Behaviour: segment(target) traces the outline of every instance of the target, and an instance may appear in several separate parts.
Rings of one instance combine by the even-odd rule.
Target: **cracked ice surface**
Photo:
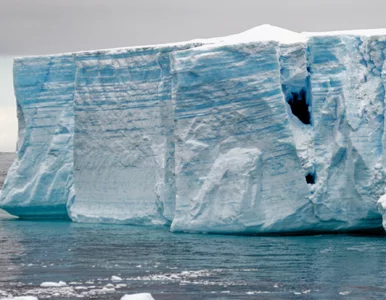
[[[309,205],[308,190],[289,125],[285,100],[281,91],[281,83],[279,73],[279,44],[272,42],[243,45],[234,45],[193,49],[175,53],[173,72],[176,76],[173,97],[176,102],[176,154],[176,212],[172,227],[172,231],[245,232],[284,231],[294,231],[306,225],[296,221],[296,216]]]
[[[121,223],[143,225],[162,225],[171,223],[174,213],[174,167],[173,106],[170,98],[171,78],[169,72],[169,52],[199,45],[201,44],[188,44],[113,51],[75,54],[77,70],[75,102],[74,172],[76,197],[69,205],[69,215],[74,221],[88,222]]]
[[[384,190],[384,104],[385,100],[384,79],[384,54],[386,43],[385,36],[372,36],[358,35],[354,33],[347,35],[312,36],[308,42],[310,74],[310,88],[312,95],[312,111],[313,119],[316,183],[315,189],[311,199],[314,204],[314,212],[318,219],[334,228],[371,228],[379,224],[379,215],[375,203]]]

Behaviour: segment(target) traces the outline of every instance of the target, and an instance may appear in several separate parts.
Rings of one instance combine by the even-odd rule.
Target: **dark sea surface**
[[[16,155],[17,154],[13,153],[0,152],[0,189],[1,189],[6,176],[8,170],[16,156]]]
[[[0,295],[33,295],[41,299],[119,299],[123,294],[150,292],[156,300],[171,299],[386,299],[386,236],[326,235],[282,237],[231,236],[193,234],[172,234],[168,230],[119,225],[82,224],[67,222],[43,222],[14,220],[3,216],[0,223]],[[64,281],[67,285],[60,287],[40,287],[42,282],[54,282]],[[118,276],[123,280],[115,281],[111,276]]]
[[[177,299],[196,300],[207,299],[386,299],[386,236],[342,235],[323,235],[288,237],[229,236],[194,234],[171,234],[167,228],[159,229],[118,225],[82,224],[68,222],[20,221],[0,211],[0,299],[12,296],[31,295],[43,299],[120,299],[123,294],[150,292],[156,300]],[[16,154],[0,154],[0,185]],[[58,286],[41,287],[42,282],[64,282]]]

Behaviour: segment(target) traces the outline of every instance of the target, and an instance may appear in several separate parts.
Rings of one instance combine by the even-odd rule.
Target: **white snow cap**
[[[386,30],[385,28],[381,28],[379,29],[371,29],[351,30],[336,31],[322,32],[302,32],[301,34],[305,36],[305,37],[320,36],[338,36],[342,35],[361,36],[379,36],[386,35]]]
[[[226,37],[226,40],[237,42],[250,41],[275,41],[279,42],[283,44],[290,44],[304,42],[307,40],[302,34],[279,27],[270,25],[269,24],[265,24],[253,28],[235,35],[233,35]]]
[[[262,42],[275,41],[281,44],[291,44],[304,43],[307,41],[307,37],[299,33],[275,26],[264,24],[239,33],[227,36],[207,39],[205,45],[198,48],[210,48],[227,45],[241,44],[255,42]]]
[[[146,293],[142,293],[138,294],[135,294],[125,295],[120,299],[123,300],[154,300],[154,298],[150,295],[152,294]]]

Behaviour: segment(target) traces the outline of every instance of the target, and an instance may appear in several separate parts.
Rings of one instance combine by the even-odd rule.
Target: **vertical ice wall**
[[[228,37],[169,45],[86,52],[64,55],[17,59],[15,63],[15,87],[18,104],[19,126],[18,156],[9,173],[0,198],[0,206],[11,213],[25,218],[66,217],[66,205],[71,218],[76,221],[160,225],[173,223],[172,230],[220,232],[282,232],[287,231],[372,229],[381,225],[376,201],[384,191],[385,138],[384,105],[386,31],[356,31],[300,35],[280,28],[265,25]],[[381,199],[381,212],[386,205]]]
[[[284,232],[302,230],[309,228],[308,220],[302,216],[310,209],[307,185],[296,150],[289,122],[286,104],[281,87],[279,57],[279,46],[277,42],[252,42],[246,43],[206,46],[173,53],[173,98],[176,102],[175,114],[176,172],[176,212],[172,227],[172,231],[237,232]]]
[[[312,96],[312,114],[314,133],[315,164],[316,180],[313,194],[311,198],[315,207],[315,214],[322,223],[326,224],[326,229],[362,229],[378,227],[380,223],[380,217],[375,204],[382,192],[385,185],[382,162],[384,154],[384,100],[385,96],[384,83],[384,54],[386,43],[384,36],[374,35],[369,32],[358,33],[354,32],[344,33],[312,34],[308,43],[309,53],[310,85]]]
[[[1,193],[0,206],[10,213],[20,217],[29,218],[67,218],[66,205],[68,201],[73,183],[72,171],[73,167],[73,128],[74,122],[73,105],[75,65],[71,55],[56,56],[16,59],[14,63],[14,80],[19,122],[19,133],[17,157],[9,171]]]
[[[68,207],[70,217],[75,221],[92,222],[122,223],[142,225],[157,225],[170,224],[173,218],[175,197],[174,172],[174,149],[173,104],[170,98],[171,81],[169,70],[169,52],[202,44],[186,43],[178,45],[148,47],[76,54],[77,74],[76,73],[74,173],[75,178],[76,198]]]

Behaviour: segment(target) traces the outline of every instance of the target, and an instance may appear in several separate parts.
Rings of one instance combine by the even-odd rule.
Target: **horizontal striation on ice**
[[[386,46],[385,37],[358,35],[354,32],[346,34],[311,35],[309,42],[310,89],[312,93],[312,113],[314,136],[315,166],[316,182],[311,199],[314,204],[315,214],[319,220],[334,229],[366,229],[380,226],[380,216],[376,207],[376,201],[382,193],[385,185],[383,166],[384,130],[384,101],[385,95],[383,74],[384,66],[384,50]]]
[[[169,69],[169,52],[201,45],[196,43],[187,43],[182,45],[127,49],[119,51],[82,53],[74,55],[77,67],[75,102],[74,170],[76,197],[68,206],[69,214],[73,221],[86,222],[120,223],[142,225],[161,225],[170,224],[173,219],[175,200],[174,171],[173,104],[170,98],[171,80]]]
[[[269,25],[263,25],[232,36],[172,44],[92,51],[59,55],[15,59],[14,71],[19,123],[18,155],[9,172],[0,197],[0,207],[15,215],[25,218],[69,218],[79,222],[97,222],[160,226],[171,225],[171,231],[234,233],[253,233],[358,230],[378,228],[386,211],[384,167],[386,163],[385,108],[385,66],[386,30],[371,30],[300,34]]]
[[[0,202],[1,208],[14,215],[24,218],[67,218],[66,206],[73,183],[72,171],[73,167],[73,129],[74,125],[73,106],[75,67],[72,55],[56,56],[16,59],[14,65],[14,81],[19,123],[19,132],[17,152],[17,157],[10,169],[2,190]]]
[[[74,169],[76,197],[68,205],[69,214],[73,221],[91,222],[120,223],[142,225],[161,225],[170,224],[174,217],[175,206],[174,147],[174,99],[171,99],[171,78],[169,70],[169,56],[171,52],[203,45],[247,43],[252,39],[267,40],[267,28],[271,36],[283,36],[283,29],[263,26],[234,36],[169,45],[135,48],[107,51],[97,51],[75,54],[77,69],[76,77],[75,108]]]
[[[302,220],[302,211],[309,209],[308,189],[296,150],[288,118],[286,104],[281,88],[279,58],[279,45],[275,42],[262,42],[237,45],[205,46],[174,53],[172,61],[173,85],[172,97],[176,100],[175,107],[176,210],[171,230],[179,231],[217,232],[221,233],[238,232],[285,232],[309,229],[307,220]]]

